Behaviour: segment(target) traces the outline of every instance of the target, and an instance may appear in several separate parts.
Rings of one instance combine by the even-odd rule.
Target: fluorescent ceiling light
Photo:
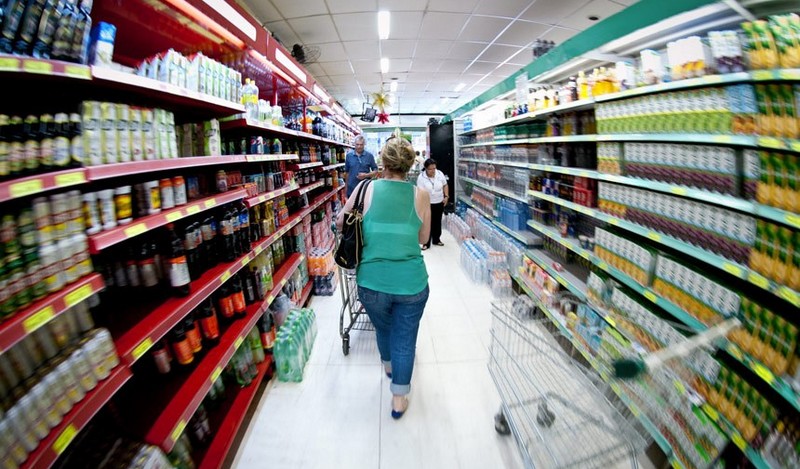
[[[249,22],[231,6],[223,0],[204,0],[204,2],[219,13],[236,27],[249,38],[254,42],[256,39],[256,28]]]
[[[298,66],[294,64],[290,58],[283,53],[280,49],[276,49],[275,52],[276,60],[282,65],[290,72],[302,82],[306,82],[307,76]]]
[[[393,80],[390,84],[390,91],[392,92],[396,92],[398,87],[398,82],[397,80]]]
[[[381,72],[384,74],[388,73],[389,67],[389,59],[385,57],[380,59],[380,64]]]
[[[379,39],[383,40],[389,38],[390,32],[390,11],[378,11],[378,23]]]
[[[321,87],[316,84],[314,84],[313,89],[314,89],[314,93],[319,97],[325,102],[326,102],[330,101],[330,97]]]
[[[454,89],[455,92],[459,92],[463,89],[465,88],[466,84],[464,83],[459,83]]]

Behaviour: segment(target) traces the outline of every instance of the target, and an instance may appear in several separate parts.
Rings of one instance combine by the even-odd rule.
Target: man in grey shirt
[[[358,135],[355,139],[354,143],[355,149],[348,152],[346,156],[344,169],[347,195],[349,198],[360,180],[376,177],[379,174],[377,165],[374,156],[369,152],[365,150],[365,139],[362,135]]]

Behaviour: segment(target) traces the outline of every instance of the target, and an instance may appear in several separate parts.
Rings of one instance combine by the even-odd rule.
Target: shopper
[[[354,144],[355,149],[346,154],[344,171],[348,197],[350,196],[357,185],[362,180],[375,177],[379,174],[377,165],[374,156],[369,152],[365,150],[365,139],[363,135],[359,135],[355,137]]]
[[[420,173],[417,179],[417,187],[427,192],[430,196],[431,210],[431,226],[430,237],[421,249],[426,250],[430,247],[432,243],[438,246],[445,245],[441,242],[442,222],[442,217],[445,207],[449,201],[449,189],[446,177],[443,172],[437,169],[435,160],[431,159],[427,159],[424,163],[424,171]]]
[[[414,160],[414,150],[408,142],[400,138],[391,138],[381,152],[383,167],[383,177],[368,185],[365,192],[363,225],[364,243],[361,261],[357,269],[358,297],[375,327],[378,349],[386,373],[392,380],[390,388],[393,395],[391,416],[396,419],[401,418],[408,405],[406,396],[409,392],[415,356],[416,341],[421,317],[429,295],[428,276],[419,245],[430,237],[430,204],[428,194],[405,180]],[[351,196],[337,219],[337,226],[341,228],[345,213],[352,209],[356,196]]]

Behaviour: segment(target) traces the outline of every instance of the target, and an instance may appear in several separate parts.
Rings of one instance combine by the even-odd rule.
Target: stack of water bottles
[[[488,255],[486,250],[491,248],[480,240],[470,239],[464,242],[461,246],[461,252],[460,259],[462,267],[471,280],[480,283],[486,282],[487,278],[487,261]]]
[[[525,250],[524,246],[516,240],[487,220],[478,216],[475,222],[473,230],[475,237],[485,241],[495,250],[506,254],[508,270],[515,273],[522,264],[521,260]]]
[[[460,245],[465,240],[472,237],[472,231],[465,221],[461,218],[457,216],[449,216],[445,218],[445,227],[453,236]]]
[[[302,382],[304,368],[310,356],[317,333],[316,316],[313,310],[309,308],[292,310],[278,331],[275,341],[273,353],[279,380],[285,382]]]
[[[513,230],[525,231],[529,216],[528,207],[525,203],[513,200],[497,197],[495,200],[495,211],[498,215],[499,222]]]

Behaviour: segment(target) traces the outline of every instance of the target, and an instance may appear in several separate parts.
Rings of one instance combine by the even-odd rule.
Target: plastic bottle
[[[14,51],[16,54],[23,55],[27,54],[34,42],[43,10],[47,0],[28,0],[26,9],[18,28],[17,35],[17,39],[14,46]]]
[[[179,296],[187,296],[190,292],[190,283],[191,279],[185,254],[183,243],[175,232],[173,224],[167,224],[169,244],[166,261],[168,266],[168,275],[170,287],[174,295]]]

